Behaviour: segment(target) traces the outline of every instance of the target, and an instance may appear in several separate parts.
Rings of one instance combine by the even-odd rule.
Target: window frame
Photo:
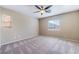
[[[48,30],[51,31],[59,31],[60,29],[60,20],[58,19],[54,19],[52,20],[48,20]],[[50,21],[51,23],[55,24],[52,26],[52,25],[50,26],[49,23]],[[54,28],[51,29],[50,27],[52,27],[54,27]],[[59,27],[56,27],[54,26],[55,25],[57,26]]]

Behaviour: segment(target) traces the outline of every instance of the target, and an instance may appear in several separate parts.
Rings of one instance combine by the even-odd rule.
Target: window
[[[59,29],[60,25],[60,20],[58,19],[54,19],[56,20],[49,20],[48,23],[48,30],[52,30],[59,31],[60,27]]]

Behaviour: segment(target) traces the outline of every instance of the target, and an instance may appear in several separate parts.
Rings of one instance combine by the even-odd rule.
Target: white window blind
[[[60,20],[59,19],[55,19],[53,20],[49,20],[48,23],[48,30],[53,30],[58,31],[60,28]]]

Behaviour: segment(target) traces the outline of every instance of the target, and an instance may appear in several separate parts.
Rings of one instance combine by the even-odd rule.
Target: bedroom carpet
[[[78,54],[79,52],[79,44],[74,42],[66,41],[64,39],[52,37],[40,36],[30,39],[27,39],[23,40],[13,43],[1,46],[0,50],[0,54]]]

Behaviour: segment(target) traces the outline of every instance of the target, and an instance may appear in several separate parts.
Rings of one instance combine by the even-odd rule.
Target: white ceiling
[[[39,13],[34,13],[35,11],[39,11],[38,10],[35,6],[31,5],[2,5],[1,7],[5,8],[16,11],[17,12],[27,15],[32,16],[30,17],[41,18],[51,16],[60,14],[73,11],[78,10],[79,10],[79,5],[54,5],[50,8],[51,12],[52,13],[45,13],[42,15]]]

